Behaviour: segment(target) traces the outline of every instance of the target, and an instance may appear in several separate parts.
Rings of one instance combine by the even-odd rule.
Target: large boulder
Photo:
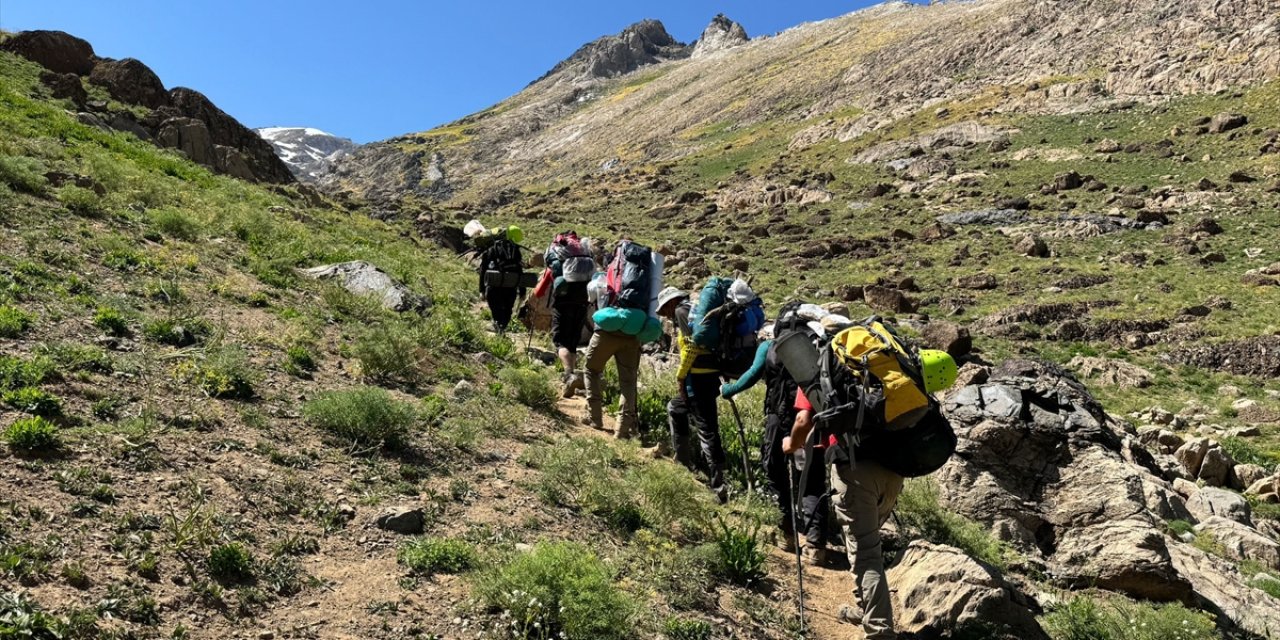
[[[1150,386],[1154,383],[1155,377],[1151,372],[1137,365],[1118,360],[1101,357],[1077,356],[1068,363],[1068,367],[1078,372],[1081,376],[1092,379],[1103,386],[1125,388],[1145,388]]]
[[[1280,602],[1259,600],[1229,592],[1228,583],[1242,579],[1205,574],[1212,560],[1164,533],[1168,519],[1202,521],[1216,515],[1248,524],[1247,504],[1236,494],[1213,488],[1193,489],[1190,502],[1183,503],[1154,457],[1105,412],[1076,378],[1055,364],[1018,359],[999,365],[984,382],[953,391],[942,404],[958,435],[957,455],[936,475],[942,499],[950,509],[988,526],[998,537],[1014,545],[1054,583],[1071,588],[1103,588],[1150,600],[1191,602],[1230,615],[1222,622],[1260,633],[1271,620],[1280,620]],[[1255,614],[1239,607],[1244,602],[1266,609]]]
[[[49,90],[52,97],[56,99],[68,99],[78,108],[83,108],[88,100],[88,96],[79,76],[71,73],[60,73],[49,71],[41,72],[40,80]]]
[[[922,331],[922,343],[930,348],[946,351],[956,359],[967,355],[971,352],[973,344],[972,338],[968,329],[958,324],[938,321],[929,323]]]
[[[211,168],[215,166],[216,160],[214,144],[207,128],[203,122],[194,118],[176,117],[163,121],[157,130],[155,138],[156,143],[161,146],[180,150],[192,161]]]
[[[1214,516],[1218,516],[1248,525],[1251,524],[1251,509],[1247,500],[1241,495],[1228,490],[1214,487],[1203,487],[1189,497],[1186,504],[1189,511],[1199,520],[1206,520]]]
[[[383,307],[397,312],[412,311],[422,311],[430,305],[426,298],[415,293],[372,264],[362,261],[348,262],[322,266],[301,270],[302,275],[316,279],[334,279],[348,291],[355,295],[376,297],[380,298]]]
[[[1239,522],[1218,516],[1210,516],[1194,528],[1197,532],[1211,537],[1214,544],[1218,545],[1227,556],[1237,560],[1252,560],[1272,569],[1280,569],[1280,544],[1252,528]]]
[[[121,60],[106,59],[99,61],[93,68],[88,80],[93,84],[104,87],[113,98],[125,103],[139,105],[154,109],[168,103],[168,95],[160,79],[151,69],[141,62],[131,57]]]
[[[1019,640],[1047,640],[1047,636],[1036,622],[1032,604],[1015,589],[1008,585],[997,570],[975,560],[954,547],[915,541],[910,544],[899,563],[888,571],[888,579],[896,594],[895,615],[897,630],[924,638],[948,637],[971,627],[999,634],[985,638],[1015,638]],[[990,630],[993,623],[1001,628],[997,631]]]
[[[916,311],[916,303],[905,293],[898,289],[875,285],[864,287],[864,302],[874,310],[889,313],[910,313]]]
[[[70,73],[83,76],[92,72],[96,58],[92,46],[86,41],[61,31],[34,30],[17,33],[0,44],[0,50],[7,51],[28,59],[41,65],[51,71],[59,73]]]

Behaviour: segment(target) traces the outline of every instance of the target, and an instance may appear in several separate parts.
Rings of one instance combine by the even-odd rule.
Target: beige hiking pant
[[[637,386],[641,349],[640,341],[635,337],[612,332],[596,331],[591,338],[585,354],[585,386],[592,425],[598,429],[603,429],[603,401],[602,374],[609,360],[614,359],[618,372],[621,400],[621,413],[616,434],[617,438],[630,438],[638,435],[637,422]]]
[[[886,579],[880,533],[880,528],[890,516],[903,487],[903,477],[870,460],[857,460],[855,465],[833,464],[830,469],[831,485],[835,493],[833,505],[844,535],[849,563],[855,579],[854,594],[856,604],[862,611],[865,636],[867,640],[895,640],[897,636],[894,627],[890,589]]]

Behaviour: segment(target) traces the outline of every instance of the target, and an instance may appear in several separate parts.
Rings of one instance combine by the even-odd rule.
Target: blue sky
[[[693,42],[714,15],[721,12],[742,23],[751,36],[774,33],[800,23],[841,15],[875,3],[864,0],[651,0],[642,3],[576,0],[473,1],[439,0],[366,0],[362,2],[323,0],[0,0],[0,28],[8,30],[53,29],[66,31],[92,42],[99,56],[139,58],[157,72],[167,87],[186,86],[205,92],[220,107],[250,126],[312,126],[364,142],[427,129],[485,108],[519,91],[583,44],[645,18],[659,18],[678,41]]]

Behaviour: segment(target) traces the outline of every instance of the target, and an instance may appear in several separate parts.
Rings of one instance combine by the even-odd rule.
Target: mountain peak
[[[268,127],[255,130],[257,134],[271,144],[276,153],[298,179],[304,181],[314,181],[329,170],[332,164],[355,149],[357,145],[349,139],[339,137],[321,130],[309,127]]]
[[[749,38],[742,25],[730,19],[722,13],[715,16],[706,28],[697,42],[692,53],[692,57],[697,58],[734,47],[748,42]]]
[[[677,41],[666,30],[662,22],[652,19],[646,19],[629,26],[616,35],[603,36],[581,47],[571,56],[557,65],[537,82],[553,77],[574,81],[610,78],[629,73],[641,67],[665,61],[690,57],[691,47]]]

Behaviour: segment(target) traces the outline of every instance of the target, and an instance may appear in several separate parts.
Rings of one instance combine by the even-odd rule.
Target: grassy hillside
[[[761,560],[748,533],[769,513],[758,499],[719,509],[688,472],[591,437],[571,436],[567,418],[556,411],[550,372],[509,340],[488,335],[474,304],[474,273],[456,257],[420,239],[408,224],[389,224],[282,189],[271,190],[219,176],[133,138],[79,124],[65,106],[46,97],[31,63],[0,53],[0,480],[8,488],[0,498],[0,637],[70,638],[245,637],[387,638],[491,635],[522,638],[654,636],[669,628],[680,637],[708,637],[712,622],[779,638],[789,623],[759,587]],[[299,277],[296,269],[358,258],[378,265],[432,301],[425,315],[397,315],[328,283]],[[420,510],[423,535],[398,535],[375,526],[377,516],[400,507]],[[644,403],[650,423],[663,402],[654,381]]]

